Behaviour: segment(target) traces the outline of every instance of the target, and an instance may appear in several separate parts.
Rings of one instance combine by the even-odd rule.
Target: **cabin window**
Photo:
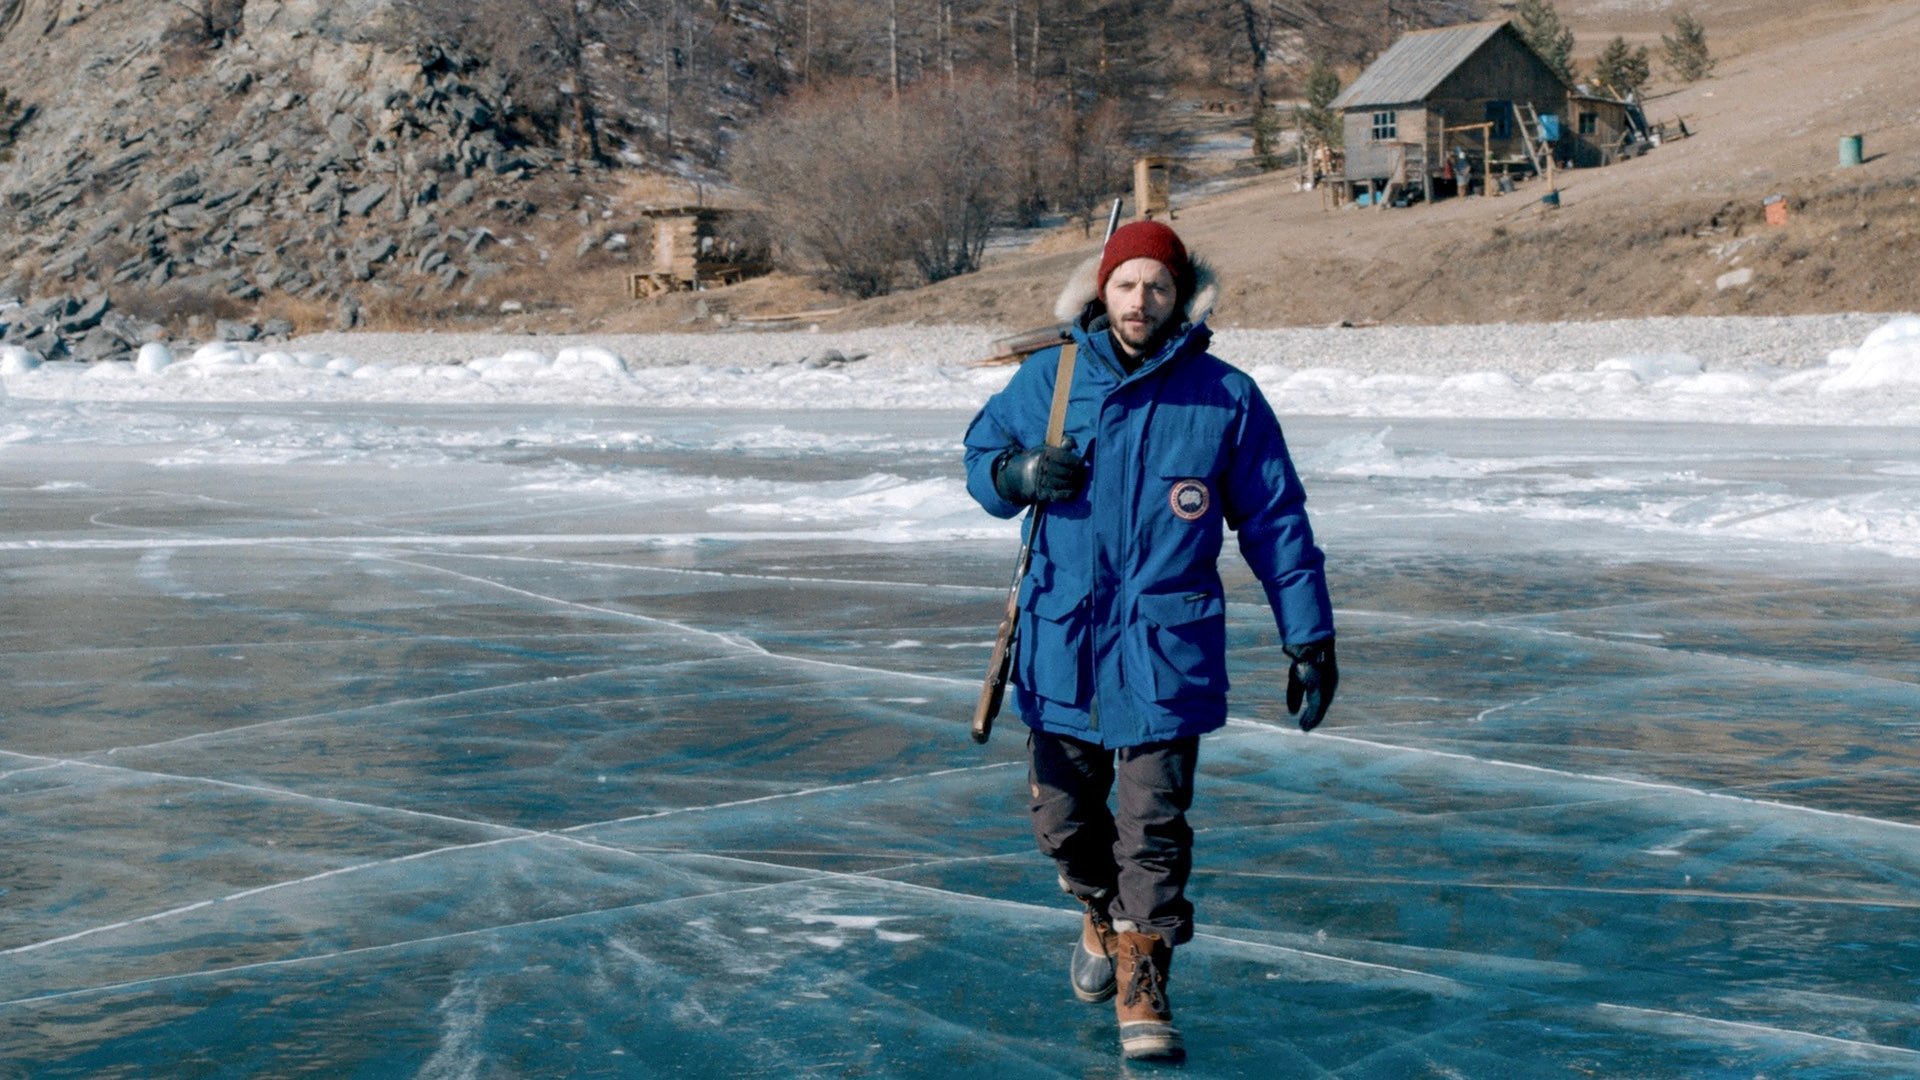
[[[1582,135],[1593,135],[1598,133],[1598,117],[1596,112],[1583,111],[1578,114],[1578,132]]]
[[[1397,140],[1397,112],[1393,110],[1383,110],[1372,113],[1371,140],[1375,142],[1388,142]]]
[[[1493,125],[1488,137],[1494,140],[1505,140],[1511,137],[1511,125],[1513,118],[1513,103],[1508,100],[1490,100],[1485,103],[1484,110],[1485,121]]]

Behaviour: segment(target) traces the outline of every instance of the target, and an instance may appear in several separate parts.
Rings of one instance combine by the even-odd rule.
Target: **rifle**
[[[1043,510],[1042,504],[1034,504],[1029,511],[1005,607],[971,724],[971,738],[977,743],[988,742],[993,722],[1001,709],[1009,676],[1017,631],[1019,590],[1030,566],[1031,548]],[[1047,445],[1059,446],[1063,440],[1066,409],[1075,360],[1076,345],[1070,340],[1062,347],[1046,437]],[[1119,223],[1121,200],[1115,198],[1110,212],[1103,244],[1110,239]]]

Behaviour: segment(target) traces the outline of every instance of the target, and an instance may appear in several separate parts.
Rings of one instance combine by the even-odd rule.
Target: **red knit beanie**
[[[1138,221],[1122,226],[1114,232],[1105,245],[1098,270],[1097,289],[1102,295],[1109,276],[1118,266],[1134,258],[1148,258],[1159,262],[1168,268],[1174,279],[1180,301],[1184,302],[1192,293],[1194,282],[1194,270],[1185,247],[1175,232],[1164,224],[1154,221]]]

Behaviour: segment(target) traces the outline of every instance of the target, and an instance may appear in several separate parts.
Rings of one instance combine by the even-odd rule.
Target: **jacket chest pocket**
[[[1050,563],[1043,556],[1036,554],[1021,592],[1015,682],[1039,696],[1069,705],[1086,706],[1089,696],[1091,656],[1089,595],[1073,588],[1062,589]]]
[[[1230,438],[1220,416],[1211,411],[1163,406],[1155,412],[1152,424],[1145,437],[1147,442],[1146,475],[1170,479],[1198,479],[1211,485],[1222,470]]]
[[[1150,675],[1154,700],[1165,701],[1191,696],[1218,696],[1227,693],[1225,600],[1216,592],[1141,595],[1136,602],[1140,633],[1132,636],[1144,645],[1144,663]]]

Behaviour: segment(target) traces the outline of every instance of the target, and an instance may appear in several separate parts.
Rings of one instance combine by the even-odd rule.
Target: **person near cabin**
[[[1040,849],[1055,861],[1061,886],[1085,908],[1068,967],[1072,991],[1083,1002],[1115,1001],[1121,1048],[1129,1058],[1178,1058],[1185,1054],[1167,994],[1172,952],[1193,936],[1194,910],[1186,895],[1194,838],[1186,816],[1192,802],[1200,737],[1227,721],[1226,604],[1217,561],[1228,528],[1265,593],[1289,659],[1287,705],[1305,731],[1321,723],[1337,684],[1333,620],[1321,551],[1313,539],[1302,485],[1272,410],[1251,378],[1210,353],[1206,315],[1218,290],[1212,273],[1166,224],[1145,220],[1119,228],[1067,286],[1057,312],[1070,321],[1073,353],[1062,446],[1045,441],[1062,347],[1032,355],[973,420],[964,438],[968,490],[987,512],[1003,518],[1044,505],[1022,583],[1011,681],[1018,713],[1029,728],[1030,817]]]

